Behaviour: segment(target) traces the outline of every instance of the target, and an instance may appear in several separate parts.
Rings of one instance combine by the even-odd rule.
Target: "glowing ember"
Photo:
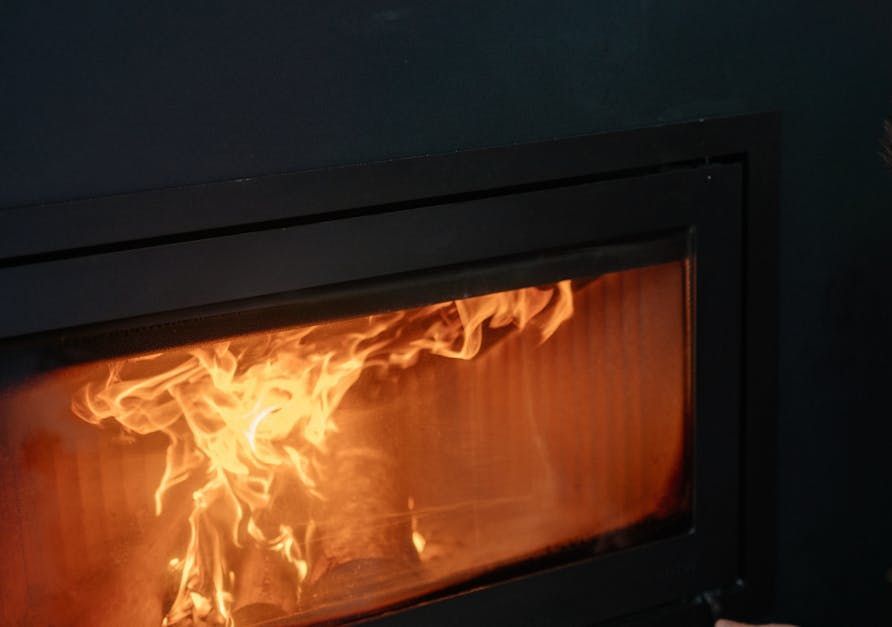
[[[162,513],[167,495],[177,486],[194,486],[188,523],[189,539],[185,554],[172,557],[167,565],[179,582],[163,624],[189,623],[232,624],[241,571],[230,561],[235,548],[280,558],[290,570],[297,599],[314,566],[306,548],[316,526],[308,512],[325,501],[327,440],[338,430],[337,414],[342,401],[366,371],[388,372],[413,366],[423,354],[467,360],[480,353],[486,329],[535,330],[546,341],[573,312],[573,299],[569,280],[547,288],[527,288],[437,304],[422,308],[248,336],[111,362],[105,380],[85,385],[72,400],[73,413],[92,424],[114,419],[129,432],[144,435],[162,431],[169,439],[164,473],[155,493],[156,515]],[[411,543],[419,556],[424,553],[426,542],[412,513]],[[308,524],[295,525],[294,507],[303,507]]]

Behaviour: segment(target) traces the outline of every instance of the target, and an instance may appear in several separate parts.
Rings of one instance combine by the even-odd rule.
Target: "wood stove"
[[[0,315],[2,361],[0,515],[5,561],[0,601],[3,624],[288,625],[360,621],[400,624],[699,624],[718,612],[746,615],[765,610],[772,584],[775,256],[778,119],[758,115],[68,202],[0,211],[0,286],[11,299]]]

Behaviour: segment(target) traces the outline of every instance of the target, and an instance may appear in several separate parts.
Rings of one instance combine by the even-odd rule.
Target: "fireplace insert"
[[[719,612],[752,617],[768,607],[772,587],[777,116],[765,114],[67,202],[0,211],[0,285],[9,300],[0,313],[0,516],[4,561],[0,601],[2,624],[289,625],[365,621],[386,624],[703,624]]]

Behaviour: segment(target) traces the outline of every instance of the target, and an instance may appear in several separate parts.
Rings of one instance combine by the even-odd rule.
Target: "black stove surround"
[[[53,368],[83,361],[339,315],[414,305],[547,280],[583,268],[604,272],[675,258],[690,250],[694,266],[693,447],[693,513],[685,528],[669,538],[599,554],[565,554],[547,562],[525,563],[359,620],[388,624],[513,624],[706,625],[717,615],[757,618],[770,609],[774,558],[774,431],[776,387],[776,257],[779,117],[768,114],[710,120],[492,149],[277,175],[0,211],[0,288],[9,299],[0,312],[0,378],[4,385]]]

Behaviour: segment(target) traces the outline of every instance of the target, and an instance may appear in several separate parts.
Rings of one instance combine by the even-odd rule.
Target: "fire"
[[[297,599],[313,565],[306,547],[313,533],[312,504],[326,502],[324,484],[329,437],[339,430],[337,416],[343,400],[364,373],[383,375],[413,366],[424,355],[467,360],[481,352],[487,333],[535,331],[544,342],[574,313],[570,280],[544,288],[526,288],[445,302],[425,307],[251,335],[109,362],[106,378],[86,384],[71,401],[74,414],[94,425],[113,420],[135,435],[163,432],[168,439],[165,469],[155,493],[155,509],[159,516],[174,491],[194,487],[188,523],[189,539],[184,554],[172,557],[167,564],[178,582],[163,625],[194,623],[232,625],[240,572],[233,556],[248,548],[278,556],[290,569]],[[411,541],[419,555],[425,549],[425,539],[413,523]],[[305,510],[303,518],[293,516],[294,503]],[[290,505],[278,503],[285,494]]]

